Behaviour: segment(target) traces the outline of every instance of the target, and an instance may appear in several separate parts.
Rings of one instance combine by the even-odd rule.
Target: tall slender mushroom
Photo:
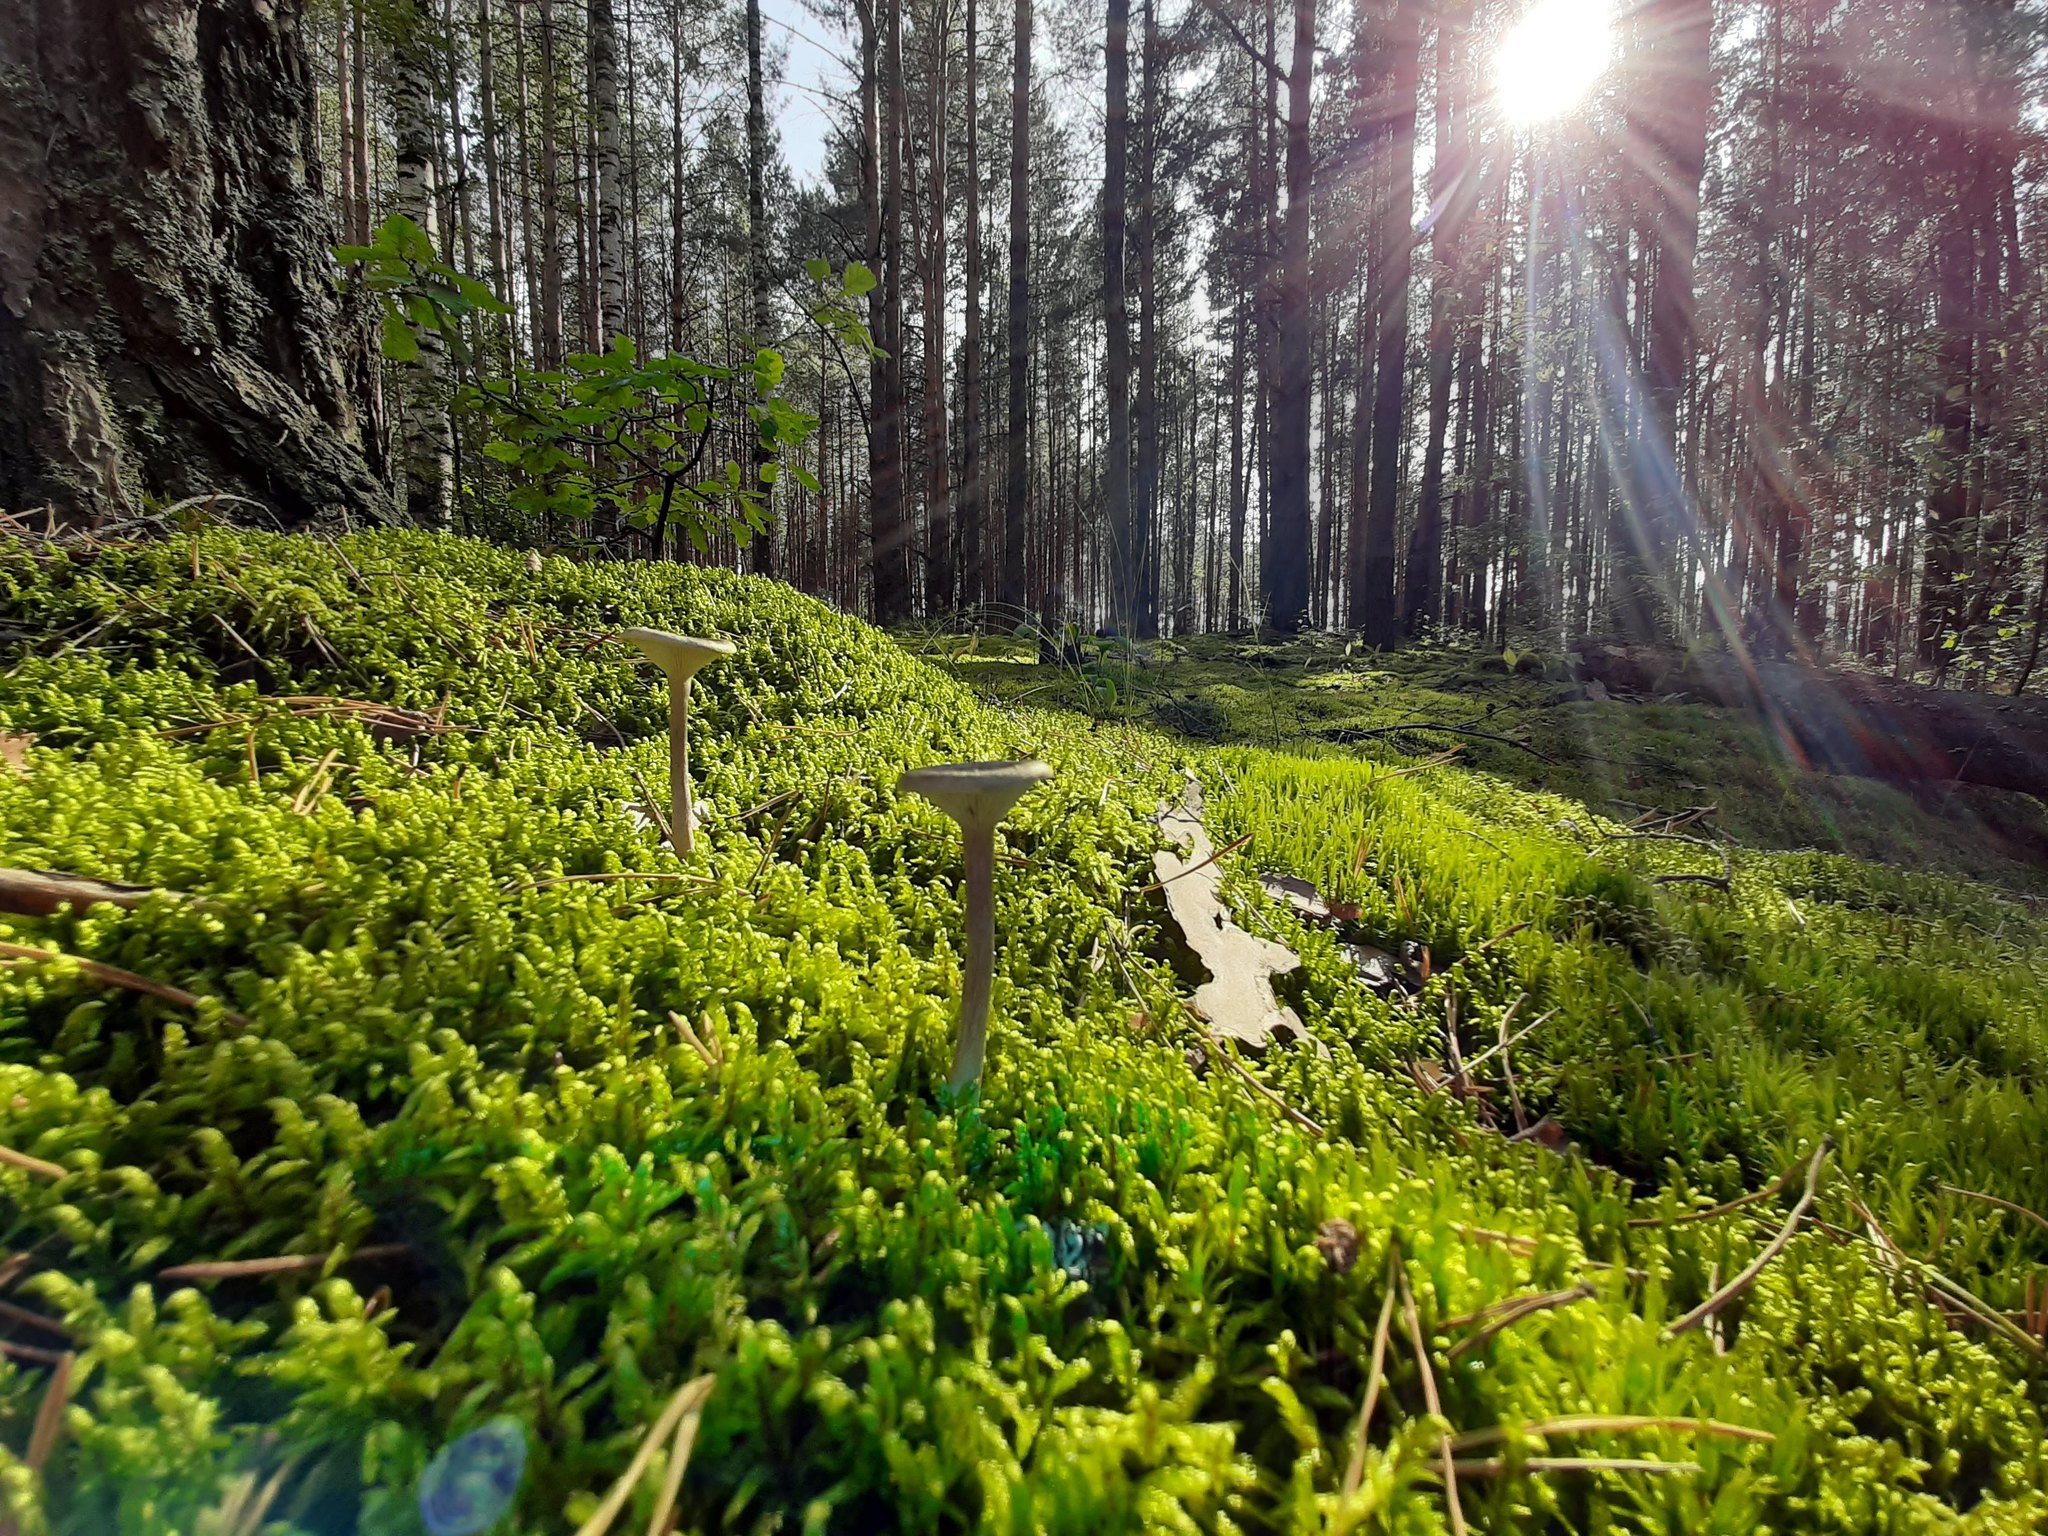
[[[957,1095],[978,1080],[984,1065],[994,963],[993,869],[995,829],[1021,795],[1053,776],[1054,769],[1040,760],[947,763],[907,772],[899,779],[899,791],[918,794],[931,801],[961,826],[964,847],[967,965],[960,1006],[958,1035],[950,1087]]]
[[[694,849],[694,813],[689,772],[688,713],[691,682],[696,672],[711,661],[736,653],[736,646],[728,640],[687,637],[638,626],[621,631],[619,638],[635,646],[667,675],[670,688],[670,779],[673,846],[680,855],[689,856]]]

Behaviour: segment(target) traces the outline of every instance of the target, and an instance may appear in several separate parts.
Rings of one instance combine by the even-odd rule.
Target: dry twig
[[[1767,1266],[1791,1240],[1814,1201],[1822,1168],[1834,1145],[1832,1136],[1824,1136],[1808,1165],[1804,1192],[1783,1225],[1749,1265],[1731,1281],[1665,1330],[1666,1338],[1674,1337],[1700,1324],[1749,1288]]]

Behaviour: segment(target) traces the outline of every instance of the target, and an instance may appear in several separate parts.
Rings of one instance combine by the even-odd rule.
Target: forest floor
[[[1417,760],[1456,747],[1460,764],[1524,788],[1557,793],[1619,820],[1659,824],[1678,816],[1700,833],[1754,848],[1821,851],[1992,882],[2018,893],[2048,896],[2048,805],[2033,796],[1963,784],[1896,785],[1871,778],[1818,772],[1788,759],[1767,730],[1742,710],[1680,698],[1589,697],[1556,658],[1443,645],[1360,653],[1340,638],[1316,636],[1280,643],[1212,636],[1142,647],[1142,663],[1114,650],[1077,666],[1036,665],[1033,646],[1013,638],[908,636],[906,642],[990,699],[1076,709],[1097,718],[1148,723],[1205,743],[1243,743],[1315,758],[1371,745],[1373,756]]]
[[[0,866],[103,883],[105,905],[37,910],[33,877],[0,886],[0,1498],[24,1534],[620,1536],[645,1531],[1012,1533],[2015,1532],[2048,1519],[2048,931],[2026,866],[1971,838],[1957,810],[1866,785],[1787,782],[1743,723],[1683,707],[1573,701],[1491,656],[1206,645],[1142,673],[1037,667],[1008,643],[893,639],[772,582],[684,566],[587,563],[409,532],[323,540],[215,532],[153,544],[0,543]],[[1238,1055],[1197,1018],[1156,818],[1196,777],[1235,922],[1299,957],[1277,984],[1308,1042]],[[959,831],[897,780],[916,765],[1030,755],[1058,769],[1005,820],[995,890],[1000,940],[988,1069],[966,1099],[946,1090],[962,976]],[[639,624],[736,642],[695,684],[691,751],[704,821],[690,857],[663,840],[667,686],[614,637]],[[1496,735],[1446,758],[1418,718]]]

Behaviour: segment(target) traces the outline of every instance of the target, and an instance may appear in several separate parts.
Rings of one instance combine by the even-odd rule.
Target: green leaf
[[[844,290],[849,296],[858,298],[874,290],[877,280],[872,270],[863,262],[855,261],[846,266],[843,281]]]
[[[821,258],[812,258],[805,263],[805,271],[811,282],[822,283],[828,279],[831,270],[829,262]]]
[[[384,358],[397,363],[410,363],[418,358],[420,349],[417,337],[402,315],[388,310],[381,323],[380,346]]]

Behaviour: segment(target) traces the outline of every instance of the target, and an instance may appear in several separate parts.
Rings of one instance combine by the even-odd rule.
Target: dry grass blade
[[[1833,1137],[1825,1136],[1807,1166],[1805,1187],[1799,1200],[1780,1229],[1745,1269],[1727,1284],[1665,1330],[1665,1338],[1674,1337],[1700,1324],[1749,1288],[1767,1266],[1791,1240],[1816,1197],[1821,1170],[1834,1145]]]
[[[1937,1187],[1945,1192],[1981,1202],[2020,1216],[2032,1222],[2048,1233],[2048,1219],[2028,1208],[2000,1197],[1943,1183],[1937,1183]]]
[[[1238,1059],[1235,1049],[1235,1041],[1222,1035],[1211,1035],[1217,1047],[1216,1053],[1250,1087],[1274,1106],[1290,1121],[1313,1136],[1323,1138],[1327,1136],[1325,1128],[1312,1118],[1288,1103],[1275,1091],[1262,1081]]]
[[[63,1357],[59,1352],[39,1347],[19,1344],[0,1338],[0,1355],[34,1364],[57,1365]]]
[[[1368,1381],[1361,1409],[1352,1437],[1352,1446],[1341,1486],[1343,1495],[1349,1497],[1355,1494],[1362,1483],[1369,1428],[1384,1379],[1385,1354],[1389,1338],[1395,1298],[1394,1269],[1399,1254],[1398,1245],[1390,1248],[1382,1309],[1374,1333]]]
[[[1500,1307],[1496,1316],[1477,1332],[1453,1345],[1447,1355],[1447,1360],[1455,1360],[1463,1354],[1478,1349],[1507,1328],[1535,1314],[1592,1298],[1595,1293],[1590,1283],[1583,1282],[1569,1289],[1516,1299]]]
[[[1207,867],[1226,855],[1236,851],[1249,842],[1254,834],[1247,833],[1228,845],[1214,850],[1199,863],[1187,866],[1178,872],[1139,889],[1137,894],[1144,895],[1157,892],[1173,881]]]
[[[63,1426],[64,1412],[68,1404],[76,1354],[67,1351],[57,1357],[53,1373],[45,1389],[32,1427],[23,1463],[32,1471],[40,1472],[53,1454]]]
[[[1453,1436],[1453,1450],[1463,1452],[1502,1442],[1520,1434],[1540,1438],[1568,1435],[1646,1431],[1706,1434],[1761,1443],[1774,1443],[1776,1436],[1768,1431],[1715,1420],[1631,1415],[1571,1415],[1520,1424],[1499,1425]]]
[[[74,1337],[70,1328],[60,1320],[4,1301],[0,1301],[0,1320],[35,1329],[71,1341]]]
[[[1634,1472],[1667,1475],[1695,1475],[1701,1471],[1700,1464],[1688,1461],[1666,1462],[1640,1458],[1568,1458],[1532,1457],[1513,1464],[1505,1458],[1457,1460],[1452,1463],[1458,1474],[1470,1477],[1493,1477],[1523,1473],[1560,1472]]]
[[[576,1536],[604,1536],[626,1503],[662,1443],[672,1435],[685,1414],[700,1409],[716,1383],[715,1376],[706,1375],[695,1379],[679,1388],[645,1435],[632,1460],[593,1513],[576,1532]]]
[[[605,883],[627,880],[644,880],[658,882],[680,882],[715,887],[719,882],[708,877],[689,873],[669,872],[620,871],[616,872],[556,876],[513,888],[512,894],[524,894],[553,888],[564,885],[586,883]]]
[[[46,963],[68,960],[76,966],[80,974],[103,984],[147,995],[198,1011],[202,1006],[202,999],[186,991],[116,967],[55,951],[8,943],[0,943],[0,963]],[[222,1015],[235,1025],[246,1027],[249,1021],[242,1015],[223,1008]]]
[[[167,1282],[269,1277],[324,1270],[334,1256],[330,1254],[290,1255],[245,1260],[201,1262],[170,1267],[158,1272],[157,1280]],[[410,1252],[407,1244],[393,1243],[363,1246],[342,1257],[339,1262],[345,1264],[395,1258]]]
[[[681,1482],[688,1466],[702,1417],[704,1401],[709,1395],[708,1390],[686,1410],[677,1424],[659,1497],[647,1528],[647,1536],[663,1536],[672,1527],[675,1503],[679,1495]]]
[[[1411,1285],[1404,1262],[1395,1266],[1405,1324],[1418,1365],[1427,1412],[1442,1419],[1442,1407],[1433,1370],[1430,1361],[1427,1341],[1422,1331]],[[1465,1536],[1467,1529],[1459,1492],[1450,1436],[1446,1434],[1440,1440],[1439,1448],[1451,1528],[1455,1536]]]
[[[660,834],[663,842],[674,847],[674,833],[668,816],[660,798],[656,796],[639,769],[633,768],[632,776],[643,797],[642,806]]]
[[[1769,1199],[1788,1185],[1800,1170],[1801,1164],[1795,1161],[1768,1184],[1756,1191],[1704,1210],[1684,1213],[1671,1217],[1651,1217],[1630,1219],[1625,1225],[1632,1228],[1667,1227],[1712,1219]]]
[[[12,1167],[46,1179],[57,1180],[68,1176],[69,1171],[58,1164],[25,1154],[0,1145],[0,1166]]]
[[[1540,1015],[1513,1035],[1468,1061],[1465,1065],[1466,1073],[1472,1073],[1496,1056],[1502,1054],[1511,1047],[1519,1043],[1543,1025],[1557,1016],[1561,1010],[1553,1009]]]

